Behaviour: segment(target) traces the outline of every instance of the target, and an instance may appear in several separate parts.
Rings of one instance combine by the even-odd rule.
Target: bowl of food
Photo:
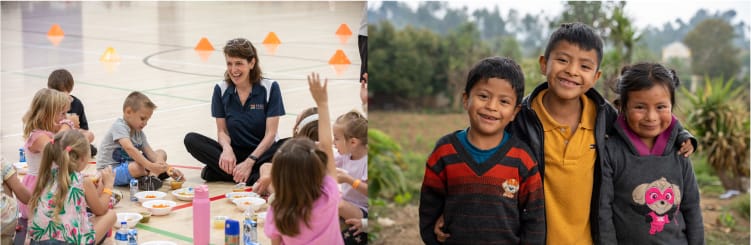
[[[245,198],[240,198],[236,199],[233,201],[236,205],[239,210],[243,211],[247,210],[248,207],[252,207],[254,211],[258,211],[266,202],[265,200],[259,197],[243,197]]]
[[[179,200],[186,201],[192,201],[194,197],[194,189],[191,187],[186,187],[188,188],[183,188],[175,190],[171,192],[173,196]]]
[[[142,192],[137,192],[135,195],[141,203],[148,201],[161,199],[166,196],[166,193],[158,191],[140,191]]]
[[[172,190],[176,190],[181,189],[184,182],[184,180],[176,181],[178,180],[174,180],[170,182],[170,186]]]
[[[240,198],[253,197],[258,197],[260,196],[256,193],[252,192],[230,192],[225,194],[225,195],[229,202],[235,202],[233,201]]]
[[[122,212],[123,213],[118,213],[116,214],[117,218],[117,222],[115,223],[115,227],[120,228],[121,224],[124,220],[127,224],[128,228],[132,228],[136,226],[138,223],[143,217],[142,215],[138,213]]]
[[[143,207],[149,210],[152,214],[152,216],[157,216],[166,215],[170,213],[172,208],[176,206],[176,202],[167,200],[150,200],[152,201],[147,201],[143,203],[142,204]]]

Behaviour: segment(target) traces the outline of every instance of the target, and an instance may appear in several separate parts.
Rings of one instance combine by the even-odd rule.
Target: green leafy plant
[[[749,144],[748,109],[740,96],[744,89],[740,88],[732,88],[733,80],[725,80],[721,77],[716,79],[705,78],[705,86],[694,93],[688,91],[685,87],[681,88],[683,93],[690,101],[693,108],[689,113],[686,122],[691,131],[697,138],[699,142],[699,152],[706,152],[707,161],[714,170],[726,190],[733,190],[746,191],[748,187],[742,185],[741,178],[749,176]]]
[[[401,152],[401,146],[395,142],[387,135],[378,129],[369,128],[368,133],[369,140],[368,149],[369,196],[372,198],[379,197],[390,200],[392,199],[399,204],[403,204],[409,202],[413,196],[408,191],[406,181],[403,172],[408,166],[403,159]]]
[[[733,215],[728,211],[724,211],[717,218],[719,223],[725,227],[733,229],[735,227],[736,223],[736,221]]]
[[[748,194],[738,196],[734,201],[732,205],[733,209],[738,212],[741,216],[747,219],[749,218],[750,214],[750,206],[751,200]]]

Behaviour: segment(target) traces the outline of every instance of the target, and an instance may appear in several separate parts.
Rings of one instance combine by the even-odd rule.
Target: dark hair
[[[228,41],[223,49],[224,54],[229,57],[242,58],[246,59],[249,63],[255,58],[255,64],[253,68],[249,71],[249,79],[251,84],[260,82],[262,75],[259,58],[256,49],[250,41],[244,38],[236,38]],[[231,82],[228,71],[225,71],[224,79],[230,86]]]
[[[323,193],[322,187],[323,180],[326,175],[328,158],[325,152],[319,149],[313,141],[305,137],[298,137],[287,140],[274,155],[272,160],[271,181],[276,191],[274,200],[270,204],[274,210],[274,222],[278,231],[282,234],[289,236],[297,236],[301,230],[300,221],[308,227],[311,227],[311,218],[313,211],[313,204]]]
[[[627,106],[629,98],[628,97],[629,92],[638,91],[649,89],[656,85],[661,85],[666,87],[670,93],[670,98],[671,104],[675,105],[675,89],[680,83],[680,81],[674,70],[669,69],[662,65],[657,63],[638,63],[633,65],[623,67],[616,88],[616,93],[618,93],[620,98],[619,105],[619,111],[623,112]]]
[[[57,69],[50,74],[48,78],[48,82],[47,84],[48,88],[54,89],[63,92],[71,92],[73,88],[74,84],[74,80],[70,72],[65,69]]]
[[[524,89],[524,75],[520,66],[510,58],[504,57],[488,57],[475,64],[469,73],[465,87],[465,94],[469,95],[470,91],[478,81],[485,81],[491,78],[505,79],[510,83],[515,92],[517,98],[516,105],[520,104],[523,97]]]
[[[544,54],[545,60],[548,60],[551,50],[561,41],[566,41],[577,46],[582,49],[589,51],[594,49],[597,55],[597,69],[598,71],[602,60],[603,52],[603,43],[601,39],[590,26],[577,22],[573,23],[562,23],[559,28],[550,35]]]

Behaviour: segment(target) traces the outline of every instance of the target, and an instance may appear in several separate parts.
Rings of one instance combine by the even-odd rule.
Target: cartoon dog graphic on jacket
[[[679,186],[670,183],[663,177],[653,182],[638,185],[633,191],[632,196],[633,200],[638,204],[645,205],[651,210],[648,214],[651,219],[650,235],[653,235],[663,230],[665,224],[670,223],[670,219],[668,214],[670,210],[679,206],[681,199],[681,194]]]

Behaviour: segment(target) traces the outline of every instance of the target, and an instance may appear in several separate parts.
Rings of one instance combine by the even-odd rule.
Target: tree
[[[726,21],[719,19],[708,19],[699,23],[693,30],[688,33],[684,39],[684,43],[688,46],[691,51],[691,67],[695,75],[705,75],[711,77],[732,77],[736,75],[740,68],[740,62],[737,56],[739,50],[732,43],[733,38],[736,36],[733,31],[733,27]]]

